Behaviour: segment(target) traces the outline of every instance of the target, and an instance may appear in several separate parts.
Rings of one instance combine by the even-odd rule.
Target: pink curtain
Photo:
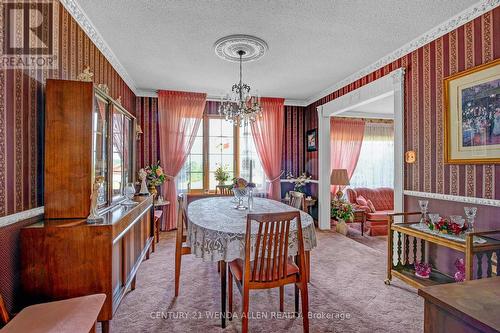
[[[158,91],[158,106],[160,153],[160,161],[168,180],[164,183],[163,193],[165,197],[170,203],[169,213],[164,219],[166,222],[165,230],[176,229],[177,195],[176,188],[174,179],[178,174],[182,168],[192,146],[203,116],[206,98],[206,94],[202,93],[194,93],[174,91]]]
[[[331,169],[347,169],[348,177],[351,178],[358,161],[363,140],[365,124],[364,120],[354,119],[347,119],[331,118],[331,125],[330,133],[331,141]],[[336,193],[338,189],[338,186],[331,186],[331,193]]]
[[[276,200],[281,200],[281,185],[280,180],[281,172],[281,163],[283,144],[284,118],[284,98],[261,98],[261,104],[263,108],[262,117],[257,119],[251,126],[254,140],[258,154],[264,170],[264,172],[270,183],[268,194],[269,198]]]

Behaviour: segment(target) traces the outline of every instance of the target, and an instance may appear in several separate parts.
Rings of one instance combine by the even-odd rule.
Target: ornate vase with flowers
[[[220,186],[221,186],[225,185],[225,182],[229,180],[230,176],[227,166],[218,165],[214,173],[215,178]]]
[[[166,176],[163,171],[162,167],[160,165],[159,161],[155,164],[148,166],[147,165],[144,169],[147,175],[146,177],[148,185],[148,188],[150,192],[154,197],[155,201],[156,199],[158,194],[157,187],[161,185],[165,182],[166,178]]]
[[[331,201],[331,218],[337,220],[336,229],[337,232],[347,236],[348,229],[348,225],[347,227],[346,221],[353,219],[353,210],[351,204],[348,203],[342,200],[336,198]]]

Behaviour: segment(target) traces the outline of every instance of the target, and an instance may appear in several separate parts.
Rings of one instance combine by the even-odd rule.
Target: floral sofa
[[[387,235],[388,214],[394,212],[394,190],[391,188],[348,188],[346,191],[348,200],[354,207],[364,209],[366,213],[366,219],[365,228],[367,229],[370,236],[374,236]],[[363,197],[369,204],[364,204]]]

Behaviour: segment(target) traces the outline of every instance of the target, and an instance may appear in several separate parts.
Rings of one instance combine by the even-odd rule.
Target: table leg
[[[219,263],[220,263],[220,267],[221,287],[221,327],[224,328],[226,327],[226,273],[227,269],[225,260],[224,262],[222,259]]]
[[[363,237],[364,233],[364,220],[362,220],[361,223],[361,234]]]

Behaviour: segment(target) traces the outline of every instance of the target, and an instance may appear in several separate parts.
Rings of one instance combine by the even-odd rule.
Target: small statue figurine
[[[77,80],[82,81],[88,82],[92,82],[93,80],[93,74],[90,69],[90,66],[86,66],[86,67],[83,71],[83,72],[78,75]]]
[[[91,198],[90,213],[90,214],[87,219],[87,223],[92,224],[97,223],[102,221],[104,219],[98,214],[97,210],[98,206],[98,199],[100,190],[104,181],[104,177],[102,176],[97,176],[93,185],[93,189],[90,198]]]
[[[147,174],[143,167],[141,168],[138,173],[139,178],[141,181],[141,187],[139,193],[139,195],[150,195],[150,191],[149,193],[147,186],[146,181]]]

